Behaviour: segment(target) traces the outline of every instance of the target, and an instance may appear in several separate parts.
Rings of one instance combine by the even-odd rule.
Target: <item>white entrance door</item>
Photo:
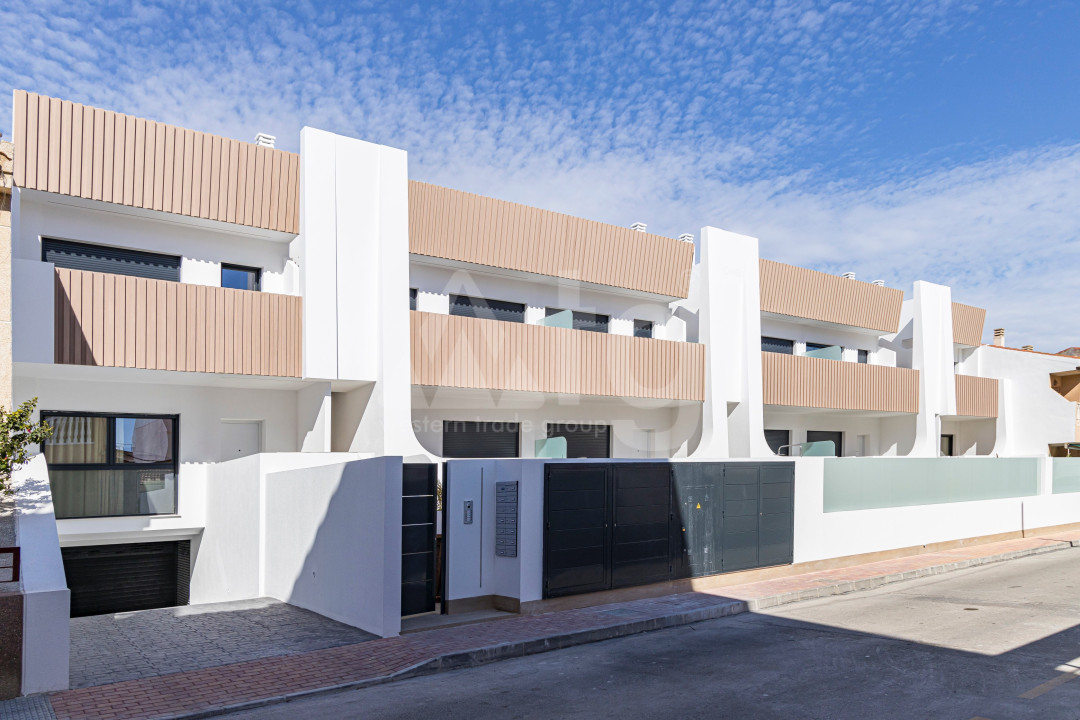
[[[259,453],[261,449],[261,421],[222,421],[220,429],[220,460],[225,461]]]

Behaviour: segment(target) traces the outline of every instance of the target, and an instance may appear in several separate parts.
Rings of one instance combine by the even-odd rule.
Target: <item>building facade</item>
[[[1076,359],[983,344],[985,310],[957,303],[948,287],[917,281],[909,292],[760,258],[757,239],[707,227],[694,236],[671,238],[485,197],[409,179],[406,152],[310,128],[301,131],[299,154],[226,138],[16,90],[11,204],[12,368],[14,402],[35,398],[55,433],[43,448],[75,614],[146,605],[147,599],[107,592],[109,573],[144,572],[152,602],[200,602],[266,595],[274,584],[264,554],[230,560],[229,539],[253,506],[255,534],[266,537],[266,505],[259,494],[271,475],[389,456],[426,464],[454,458],[769,459],[790,455],[883,456],[1046,456],[1049,444],[1079,440],[1075,398],[1050,383],[1076,371]],[[240,475],[256,477],[245,498]],[[239,493],[225,510],[221,492]],[[233,560],[251,576],[227,570]]]

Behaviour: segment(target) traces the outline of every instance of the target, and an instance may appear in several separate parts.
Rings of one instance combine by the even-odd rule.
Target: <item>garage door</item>
[[[190,572],[190,541],[145,543],[61,548],[66,577],[71,594],[71,617],[77,617],[167,607],[188,604]]]
[[[514,458],[519,456],[519,424],[510,422],[484,422],[446,421],[443,425],[443,456],[447,458]]]

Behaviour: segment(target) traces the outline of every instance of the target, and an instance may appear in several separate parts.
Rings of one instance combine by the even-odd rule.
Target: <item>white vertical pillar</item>
[[[940,450],[940,416],[956,414],[955,389],[955,377],[953,367],[953,344],[951,291],[949,287],[918,280],[914,285],[912,356],[912,367],[920,372],[920,400],[917,418],[915,443],[909,455],[923,457],[937,457]]]

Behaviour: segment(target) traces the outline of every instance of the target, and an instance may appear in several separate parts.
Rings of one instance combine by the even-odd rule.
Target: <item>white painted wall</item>
[[[537,393],[524,393],[415,387],[412,393],[414,432],[421,445],[435,458],[442,455],[443,424],[448,421],[515,422],[520,424],[521,458],[534,457],[536,441],[546,437],[547,422],[611,425],[612,456],[626,458],[649,458],[643,430],[652,430],[652,457],[670,457],[681,454],[691,434],[696,431],[700,412],[698,403],[668,403],[632,398],[601,398],[589,396],[562,396]]]
[[[913,315],[912,368],[919,371],[920,398],[915,441],[909,455],[923,457],[938,457],[940,450],[941,417],[956,415],[951,292],[950,287],[919,281],[914,284],[912,309]]]
[[[1048,444],[1073,441],[1075,431],[1076,406],[1050,388],[1049,373],[1072,370],[1080,365],[1080,360],[1073,357],[1057,356],[985,345],[975,350],[971,361],[977,364],[979,376],[1003,379],[999,404],[998,440],[993,452],[1003,455],[1047,455]]]
[[[827,513],[823,512],[824,458],[801,458],[796,460],[795,503],[795,548],[794,561],[798,563],[1004,533],[1080,522],[1080,493],[1053,495],[1045,494],[1031,497]],[[970,462],[995,462],[991,459],[974,459]]]
[[[43,456],[37,455],[12,475],[12,487],[15,492],[16,514],[16,545],[21,548],[21,580],[23,594],[22,695],[68,689],[69,679],[70,594],[66,582],[49,486],[47,467]]]
[[[272,473],[307,469],[354,460],[358,456],[347,454],[283,453],[262,453],[206,467],[204,527],[193,542],[190,593],[191,603],[198,604],[256,598],[266,596],[264,546],[266,535],[282,531],[280,527],[269,527],[265,519],[265,478]]]
[[[603,314],[610,317],[609,330],[612,334],[633,335],[633,320],[646,320],[654,322],[654,338],[685,341],[685,324],[673,316],[668,302],[638,293],[613,288],[609,290],[548,277],[507,272],[502,274],[496,269],[480,269],[474,266],[434,264],[413,256],[410,266],[410,286],[419,290],[417,310],[449,313],[449,295],[456,294],[527,304],[526,322],[535,323],[545,316],[547,307]]]
[[[817,323],[800,323],[763,314],[761,318],[761,335],[791,340],[801,346],[804,354],[806,342],[841,346],[844,350],[843,360],[850,362],[858,362],[857,350],[867,350],[870,354],[868,360],[869,364],[896,366],[896,353],[881,343],[878,335]]]
[[[55,279],[54,264],[37,261],[13,259],[11,268],[13,333],[11,350],[13,362],[53,363],[54,359],[54,316]]]
[[[107,203],[65,198],[56,195],[31,191],[18,191],[19,195],[17,228],[13,227],[13,258],[32,261],[41,261],[41,237],[92,243],[181,256],[181,281],[185,283],[220,286],[220,267],[222,262],[262,268],[262,291],[286,294],[298,294],[295,266],[290,262],[287,236],[221,223],[200,222],[167,213],[144,212],[134,215],[130,209]]]
[[[339,464],[270,474],[266,477],[265,500],[265,579],[266,594],[383,637],[396,636],[400,631],[402,464],[401,457],[382,457]]]

